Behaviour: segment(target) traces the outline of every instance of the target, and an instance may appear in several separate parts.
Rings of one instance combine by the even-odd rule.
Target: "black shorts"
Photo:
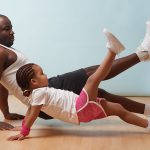
[[[49,79],[49,87],[54,87],[54,88],[66,90],[71,91],[77,94],[81,94],[80,93],[86,82],[88,78],[84,69],[80,69],[75,71],[74,71],[53,77]]]

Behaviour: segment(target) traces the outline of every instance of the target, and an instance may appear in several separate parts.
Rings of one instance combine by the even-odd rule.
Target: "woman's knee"
[[[117,106],[114,106],[117,108],[115,112],[116,112],[116,115],[120,117],[121,118],[122,118],[127,114],[127,110],[121,105],[117,103],[113,103]]]
[[[87,75],[87,76],[91,76],[97,69],[99,66],[100,65],[94,65],[96,66],[92,66],[85,68],[84,69]]]

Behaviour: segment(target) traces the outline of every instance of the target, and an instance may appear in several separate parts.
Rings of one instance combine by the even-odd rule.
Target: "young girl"
[[[99,67],[94,74],[89,77],[82,91],[81,91],[80,95],[76,95],[75,93],[63,90],[51,88],[48,87],[48,81],[47,77],[43,72],[40,66],[31,63],[23,66],[18,70],[16,76],[17,82],[23,92],[23,95],[28,97],[29,102],[30,106],[22,123],[22,128],[20,134],[13,136],[9,137],[8,140],[23,140],[29,133],[31,127],[38,116],[40,110],[53,117],[67,122],[76,124],[80,124],[80,122],[88,122],[96,119],[100,119],[105,117],[114,115],[118,116],[123,120],[128,123],[132,124],[149,129],[149,120],[141,118],[137,116],[123,108],[120,104],[108,102],[104,100],[106,99],[97,98],[98,87],[100,82],[102,81],[109,72],[116,55],[117,54],[124,50],[124,47],[117,38],[112,35],[107,29],[104,29],[104,33],[108,40],[107,45],[108,51],[106,56]]]

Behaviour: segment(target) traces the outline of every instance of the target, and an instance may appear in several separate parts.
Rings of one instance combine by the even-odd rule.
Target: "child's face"
[[[35,73],[35,77],[34,75],[33,79],[31,79],[32,86],[33,84],[34,86],[34,88],[47,87],[48,86],[48,82],[47,75],[43,73],[43,71],[41,67],[37,65],[34,65],[33,68]]]

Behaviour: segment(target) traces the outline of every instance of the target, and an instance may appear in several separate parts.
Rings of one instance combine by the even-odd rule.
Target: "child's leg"
[[[89,77],[84,87],[84,88],[88,94],[89,98],[89,100],[95,100],[97,96],[98,91],[98,87],[101,80],[102,81],[108,73],[111,68],[113,62],[115,58],[116,54],[110,50],[108,50],[108,52],[101,64],[96,71],[96,72]]]
[[[88,79],[85,86],[84,87],[87,93],[88,93],[89,99],[90,100],[95,100],[97,96],[98,90],[98,86],[101,81],[107,76],[111,68],[116,55],[117,54],[124,50],[124,46],[120,42],[113,34],[108,31],[109,30],[104,29],[104,33],[106,36],[108,41],[107,43],[107,47],[109,50],[106,56],[99,67],[98,68]]]
[[[120,104],[108,102],[106,101],[101,101],[101,104],[107,115],[108,116],[112,116],[114,115],[119,117],[126,122],[130,124],[136,125],[142,127],[147,128],[148,126],[148,120],[135,115],[135,114],[130,112],[125,109]]]

